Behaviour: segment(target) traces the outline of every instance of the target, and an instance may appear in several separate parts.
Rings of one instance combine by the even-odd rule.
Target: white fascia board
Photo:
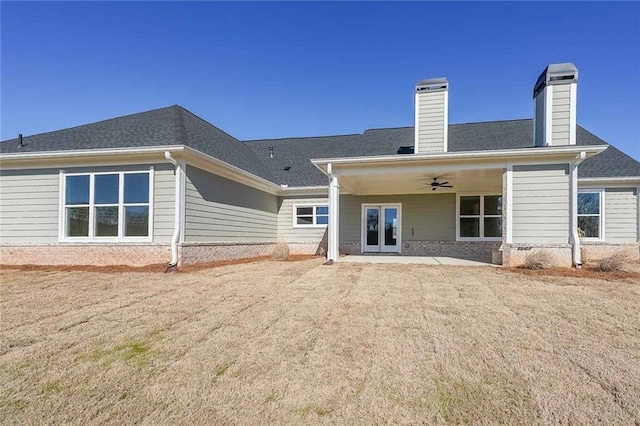
[[[608,177],[586,178],[578,178],[578,183],[581,185],[588,185],[592,184],[603,185],[611,184],[620,185],[629,185],[632,187],[640,184],[640,176],[631,176],[629,177]]]
[[[295,187],[281,186],[280,193],[279,195],[285,196],[306,195],[321,195],[326,197],[328,192],[329,186],[328,185],[324,186],[301,186]]]
[[[324,166],[329,163],[336,165],[363,165],[381,163],[400,165],[418,162],[453,162],[461,160],[514,160],[530,158],[530,163],[535,164],[538,159],[555,156],[566,156],[568,160],[573,160],[578,153],[584,152],[590,157],[607,149],[608,145],[590,145],[588,146],[572,146],[548,148],[541,147],[524,149],[510,150],[472,151],[422,154],[406,155],[401,156],[397,155],[358,157],[351,157],[320,159],[312,159],[311,162],[318,168],[326,173]]]
[[[183,158],[189,164],[215,174],[275,195],[279,194],[281,190],[281,186],[274,183],[268,180],[251,173],[211,156],[189,147],[185,147],[181,154],[176,155],[177,158]]]
[[[54,159],[59,158],[93,157],[142,154],[164,153],[166,151],[176,152],[184,150],[184,145],[169,145],[167,146],[135,147],[122,148],[100,149],[76,150],[54,151],[26,152],[8,153],[0,154],[0,161],[19,160]]]

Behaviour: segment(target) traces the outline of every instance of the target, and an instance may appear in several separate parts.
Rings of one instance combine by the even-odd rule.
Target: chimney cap
[[[420,92],[423,91],[427,91],[448,90],[448,80],[442,76],[441,78],[437,78],[425,79],[421,80],[416,83],[416,91]]]
[[[578,70],[573,63],[558,63],[554,64],[549,64],[539,76],[534,87],[533,94],[534,99],[542,90],[542,89],[548,85],[565,84],[579,81],[578,80]]]

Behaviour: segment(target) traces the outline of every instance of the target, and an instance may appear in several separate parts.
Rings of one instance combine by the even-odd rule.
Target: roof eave
[[[327,166],[350,166],[379,164],[396,165],[437,162],[446,163],[454,163],[458,161],[484,161],[488,160],[501,161],[520,160],[529,158],[533,160],[556,157],[564,158],[570,162],[579,152],[585,152],[587,159],[607,149],[609,145],[576,145],[567,147],[533,148],[510,150],[503,150],[450,152],[423,154],[397,155],[334,158],[312,159],[311,163],[325,173],[327,173]]]

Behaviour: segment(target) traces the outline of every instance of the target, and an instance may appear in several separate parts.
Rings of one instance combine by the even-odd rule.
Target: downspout
[[[182,202],[182,167],[171,155],[170,151],[165,151],[165,159],[175,167],[175,195],[174,230],[171,241],[171,260],[168,265],[167,269],[176,267],[178,263],[178,245],[180,238],[180,232],[182,225],[182,210],[181,206]]]
[[[583,151],[579,153],[574,162],[570,163],[570,229],[570,242],[572,246],[572,261],[574,266],[578,268],[582,266],[580,239],[578,232],[577,219],[578,173],[578,165],[583,162],[586,157],[586,152]]]

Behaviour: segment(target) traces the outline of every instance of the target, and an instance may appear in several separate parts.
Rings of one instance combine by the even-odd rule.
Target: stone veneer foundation
[[[120,265],[141,266],[153,264],[167,264],[171,258],[171,249],[169,244],[150,244],[146,243],[134,244],[87,244],[72,244],[4,245],[0,246],[0,264],[9,265],[94,265],[99,266]]]
[[[583,263],[596,261],[612,255],[617,252],[623,252],[631,260],[640,260],[640,243],[620,244],[612,244],[592,242],[582,242],[581,247],[581,251],[583,259]]]
[[[534,253],[542,251],[547,255],[548,259],[552,266],[565,267],[572,267],[572,246],[569,244],[509,244],[502,247],[503,266],[516,267],[524,264],[527,256]]]
[[[263,243],[247,243],[236,242],[232,243],[182,243],[179,248],[179,266],[211,262],[232,260],[237,259],[269,256],[273,253],[274,247],[278,244],[273,242]]]

